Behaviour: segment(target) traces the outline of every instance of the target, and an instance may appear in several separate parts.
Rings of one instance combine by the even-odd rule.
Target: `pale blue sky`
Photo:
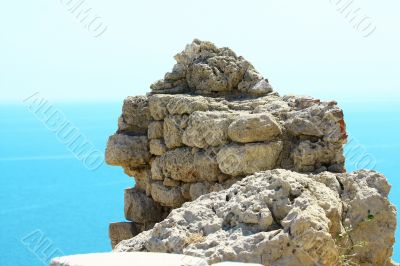
[[[213,41],[219,46],[228,46],[252,62],[259,71],[270,80],[275,89],[282,94],[306,94],[327,99],[356,100],[398,99],[400,86],[400,36],[399,19],[400,2],[396,0],[378,1],[354,0],[351,9],[359,8],[360,17],[368,15],[377,30],[365,39],[362,32],[355,30],[344,14],[337,11],[334,3],[341,0],[305,0],[301,1],[275,0],[236,1],[232,0],[172,1],[85,0],[84,5],[92,8],[92,14],[99,14],[108,28],[102,36],[95,38],[67,9],[66,2],[73,0],[40,0],[30,1],[14,0],[2,2],[0,13],[0,101],[17,101],[37,91],[52,101],[85,101],[121,100],[128,95],[145,94],[149,89],[149,85],[170,70],[174,62],[172,57],[194,38]]]

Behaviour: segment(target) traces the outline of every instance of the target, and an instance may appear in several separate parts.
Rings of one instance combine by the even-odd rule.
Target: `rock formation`
[[[228,48],[218,48],[212,43],[195,40],[175,57],[177,63],[163,79],[151,85],[151,92],[144,96],[132,96],[125,99],[116,133],[109,138],[106,151],[106,163],[123,167],[126,174],[135,178],[136,187],[125,190],[125,218],[131,222],[112,223],[109,232],[113,247],[122,240],[131,239],[121,243],[116,250],[136,250],[181,253],[205,257],[211,262],[227,260],[249,261],[270,265],[312,265],[313,261],[327,266],[345,259],[356,250],[358,262],[375,263],[387,263],[392,251],[393,237],[396,224],[394,207],[387,201],[388,185],[384,177],[374,172],[358,172],[345,175],[343,148],[347,138],[342,111],[334,101],[324,102],[310,97],[280,96],[249,62]],[[358,247],[358,242],[368,242],[367,247]],[[370,230],[371,234],[365,235],[365,230]]]
[[[183,254],[207,258],[210,264],[223,261],[234,261],[258,263],[265,265],[365,265],[390,265],[396,225],[396,212],[394,206],[390,204],[387,198],[390,188],[384,176],[372,171],[360,171],[348,174],[337,174],[325,172],[316,175],[310,174],[302,174],[286,170],[278,169],[254,174],[236,183],[228,189],[202,196],[192,202],[186,203],[180,208],[173,210],[167,218],[154,226],[152,230],[146,231],[131,239],[123,241],[116,247],[116,251],[145,251]]]
[[[273,92],[267,80],[262,77],[250,63],[227,48],[216,48],[212,43],[195,41],[175,57],[177,62],[171,73],[167,73],[164,79],[152,85],[152,92],[147,96],[128,97],[124,102],[117,133],[110,137],[107,148],[106,159],[109,164],[122,166],[128,175],[135,177],[136,187],[125,191],[125,215],[128,220],[135,222],[132,226],[140,231],[147,229],[164,218],[170,210],[209,192],[224,189],[245,176],[259,171],[277,168],[283,168],[303,172],[325,171],[344,172],[344,159],[342,153],[342,146],[346,139],[345,129],[342,112],[334,102],[324,102],[308,97],[280,96]],[[110,232],[126,231],[130,226],[123,224],[113,224],[110,228]],[[112,233],[117,243],[119,239],[118,233]]]

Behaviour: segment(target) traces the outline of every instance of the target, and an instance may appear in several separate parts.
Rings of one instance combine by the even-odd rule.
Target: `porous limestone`
[[[176,63],[171,72],[167,73],[164,78],[151,85],[151,92],[144,96],[130,96],[124,101],[117,131],[108,141],[106,152],[106,163],[123,167],[126,174],[135,178],[136,184],[135,189],[127,190],[125,201],[126,218],[136,224],[135,228],[149,228],[153,224],[162,220],[172,209],[180,207],[184,202],[190,201],[210,192],[225,189],[244,177],[256,172],[280,168],[303,172],[317,173],[323,171],[344,172],[343,146],[347,137],[342,111],[334,101],[322,101],[309,97],[281,96],[273,90],[267,79],[263,78],[248,61],[228,48],[219,48],[209,42],[195,40],[176,56]],[[144,220],[142,213],[148,206],[150,211]],[[131,233],[127,233],[127,238],[131,237]]]
[[[142,251],[184,254],[204,258],[211,264],[224,261],[232,261],[258,263],[265,265],[289,266],[293,265],[392,265],[391,258],[393,248],[396,225],[396,209],[387,199],[390,187],[384,176],[373,171],[359,171],[347,174],[324,172],[317,174],[301,174],[287,170],[278,169],[257,173],[241,180],[225,190],[204,195],[191,202],[185,203],[182,207],[172,210],[168,217],[149,230],[141,233],[132,239],[121,241],[114,251]]]

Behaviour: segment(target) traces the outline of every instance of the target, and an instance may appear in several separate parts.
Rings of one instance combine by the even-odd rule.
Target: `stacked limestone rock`
[[[122,166],[128,175],[135,177],[136,187],[125,191],[125,217],[135,224],[113,224],[110,229],[114,244],[123,238],[124,233],[128,236],[152,227],[154,223],[163,220],[170,210],[211,191],[218,191],[229,186],[245,176],[259,171],[277,168],[291,169],[303,172],[328,171],[343,172],[344,159],[342,153],[342,145],[346,139],[342,110],[337,107],[335,102],[322,102],[308,97],[280,96],[273,92],[267,80],[262,77],[250,63],[227,48],[217,48],[211,43],[196,40],[176,57],[177,62],[171,73],[167,73],[164,79],[151,86],[152,92],[147,96],[128,97],[124,102],[117,133],[109,138],[106,154],[106,159],[109,164]]]
[[[229,190],[222,191],[247,176],[262,171],[280,168],[306,173],[344,173],[343,145],[347,138],[342,110],[333,102],[323,102],[309,97],[279,96],[250,63],[227,48],[218,48],[211,43],[194,40],[184,51],[174,57],[177,62],[170,73],[151,86],[152,91],[146,96],[128,97],[124,102],[117,133],[110,137],[107,147],[106,159],[109,164],[122,166],[127,174],[135,178],[136,187],[125,190],[125,216],[129,223],[115,223],[110,225],[110,237],[114,246],[123,239],[129,239],[143,231],[153,228],[154,224],[164,220],[154,228],[120,245],[118,249],[172,252],[204,256],[211,261],[240,260],[260,262],[266,265],[286,265],[285,260],[293,250],[289,245],[305,245],[310,237],[305,256],[300,252],[295,256],[298,261],[306,263],[304,256],[321,257],[321,262],[339,259],[344,254],[334,240],[337,236],[345,233],[344,227],[356,224],[366,216],[379,214],[378,209],[364,208],[356,218],[346,221],[348,210],[344,203],[343,193],[347,189],[351,195],[358,195],[358,190],[376,190],[369,178],[360,189],[355,181],[346,188],[340,178],[347,180],[353,176],[327,174],[330,180],[325,180],[325,174],[303,176],[290,171],[266,172],[269,180],[259,179],[260,187],[255,186],[239,198],[234,196],[237,206],[224,206],[220,203],[202,212],[209,199],[218,202]],[[385,237],[380,240],[388,241],[380,257],[390,258],[395,222],[394,209],[387,201],[388,186],[383,184],[374,185],[380,188],[375,197],[382,201],[380,206],[390,219],[377,225],[376,233],[387,225]],[[250,233],[264,233],[256,239],[242,238],[253,243],[242,249],[246,256],[236,250],[229,252],[208,250],[209,246],[230,245],[238,237],[243,237]],[[264,257],[275,236],[280,237],[275,244],[287,253],[280,253],[279,257]],[[217,192],[173,212],[165,219],[172,210],[209,192]],[[184,240],[194,234],[199,236],[194,246]],[[258,245],[261,259],[255,259],[251,250]],[[261,196],[254,201],[245,201],[256,192]],[[313,250],[317,245],[325,245],[328,250],[323,249]],[[231,228],[237,228],[241,233],[232,235]],[[184,216],[189,207],[197,210]],[[245,187],[250,185],[244,182],[234,185]],[[304,209],[313,205],[313,210],[308,213]],[[251,207],[251,213],[239,213]],[[292,222],[297,224],[295,230],[290,226]],[[172,230],[178,224],[184,227]],[[285,183],[283,176],[291,180]],[[220,236],[221,243],[216,242]]]

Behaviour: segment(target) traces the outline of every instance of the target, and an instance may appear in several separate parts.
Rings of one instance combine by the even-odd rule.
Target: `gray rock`
[[[390,258],[392,254],[396,224],[396,210],[388,201],[387,196],[390,188],[384,176],[372,171],[361,171],[348,174],[334,174],[327,172],[316,175],[301,174],[285,170],[272,170],[254,174],[236,183],[228,189],[204,195],[191,202],[186,203],[180,208],[173,210],[166,219],[159,223],[155,227],[117,245],[115,251],[142,251],[175,253],[206,258],[209,264],[225,261],[250,262],[265,265],[337,265],[343,264],[390,265]]]
[[[210,189],[208,185],[202,182],[197,182],[199,183],[194,183],[190,185],[190,191],[189,189],[190,199],[192,200],[196,199],[201,196],[206,194],[209,193]]]

